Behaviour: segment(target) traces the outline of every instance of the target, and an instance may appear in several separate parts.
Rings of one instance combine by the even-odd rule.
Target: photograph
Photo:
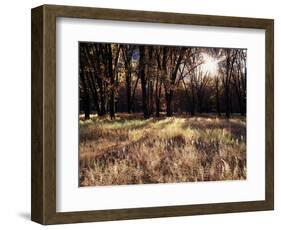
[[[200,182],[242,180],[247,180],[246,127],[246,116],[247,48],[217,47],[197,47],[144,44],[105,43],[85,41],[78,42],[79,79],[79,144],[79,187],[167,183]]]

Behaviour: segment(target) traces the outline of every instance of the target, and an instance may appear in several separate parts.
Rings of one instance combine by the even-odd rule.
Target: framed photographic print
[[[274,209],[274,41],[274,22],[270,19],[247,18],[123,10],[51,5],[43,5],[32,10],[32,211],[31,219],[42,224],[53,224],[207,214],[267,210]]]

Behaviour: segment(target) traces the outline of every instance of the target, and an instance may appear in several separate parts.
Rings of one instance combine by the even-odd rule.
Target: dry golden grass
[[[80,121],[80,186],[107,185],[136,184],[159,183],[170,183],[200,181],[237,180],[246,179],[246,124],[243,119],[237,118],[228,120],[211,117],[177,117],[157,119],[153,118],[146,120],[140,118],[127,115],[123,115],[112,121],[105,119],[99,119],[95,117],[88,121]]]

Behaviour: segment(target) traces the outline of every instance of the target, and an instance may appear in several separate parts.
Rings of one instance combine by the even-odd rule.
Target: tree
[[[216,99],[216,107],[218,115],[221,116],[220,101],[220,76],[218,73],[214,78],[215,85]]]
[[[235,62],[234,69],[232,76],[232,84],[235,90],[235,92],[237,96],[237,101],[238,99],[240,113],[241,115],[245,115],[246,111],[246,72],[247,74],[246,65],[246,54],[245,50],[239,50],[237,53],[237,57]]]
[[[81,70],[80,79],[83,85],[87,85],[92,95],[93,101],[96,109],[99,116],[105,115],[108,109],[112,120],[115,116],[115,97],[117,74],[118,70],[117,66],[119,57],[120,49],[120,45],[113,44],[93,43],[83,43],[79,45],[80,49],[80,62]]]
[[[143,45],[140,45],[139,48],[139,73],[141,81],[142,99],[142,107],[145,120],[146,118],[147,120],[150,116],[148,106],[147,87],[147,75],[146,77],[147,69],[147,65],[146,61],[147,53],[147,47]]]
[[[227,118],[232,113],[240,113],[245,116],[246,110],[246,79],[247,75],[246,58],[246,50],[240,49],[206,48],[140,45],[81,42],[79,46],[79,75],[80,111],[85,114],[85,119],[90,119],[90,111],[96,112],[99,117],[107,115],[113,120],[117,113],[125,112],[130,113],[142,112],[145,119],[152,116],[159,117],[161,112],[165,111],[168,117],[185,110],[194,116],[196,112],[207,113],[215,111],[220,114],[225,112]]]
[[[105,82],[107,81],[103,82],[101,72],[101,67],[102,67],[99,56],[100,54],[96,48],[98,48],[87,43],[83,43],[79,45],[80,51],[80,70],[82,78],[80,78],[80,82],[81,80],[83,86],[83,79],[85,80],[84,82],[87,87],[91,93],[94,104],[98,115],[101,116],[105,115],[106,111],[105,105],[106,103],[105,90],[107,86]],[[94,54],[97,58],[95,59],[93,58]]]
[[[224,91],[224,96],[226,118],[230,118],[231,108],[231,80],[233,77],[234,64],[237,56],[238,50],[236,49],[223,49],[225,54],[225,60],[226,61],[222,62],[222,69],[221,67],[222,75],[222,80]]]
[[[201,114],[203,111],[203,103],[206,90],[207,85],[210,81],[210,74],[206,72],[204,72],[200,66],[195,69],[195,73],[193,78],[193,82],[196,93],[198,105],[198,112]]]
[[[155,112],[156,117],[159,117],[160,115],[161,104],[160,106],[162,90],[163,82],[166,79],[167,75],[167,64],[168,58],[167,51],[168,51],[167,47],[158,46],[153,50],[155,50],[154,54],[156,61],[156,65],[157,71],[156,75],[155,92],[155,106],[156,114]]]
[[[133,72],[132,59],[135,48],[135,45],[131,45],[125,44],[121,46],[123,59],[125,68],[125,75],[126,89],[127,107],[127,112],[130,113],[132,112],[132,106],[133,102],[132,93],[132,70]]]
[[[113,119],[115,118],[115,95],[116,85],[117,79],[116,79],[118,75],[117,74],[118,70],[117,66],[119,57],[120,51],[121,46],[117,44],[111,45],[113,44],[105,44],[104,55],[107,68],[108,72],[108,75],[110,79],[109,92],[109,110],[110,118]]]
[[[188,48],[182,64],[180,65],[179,72],[179,76],[177,86],[177,88],[181,82],[186,93],[186,97],[191,97],[191,104],[190,113],[193,117],[195,115],[196,99],[196,88],[195,90],[196,84],[196,70],[201,67],[199,66],[203,63],[201,59],[200,53],[200,49],[196,48]]]
[[[90,101],[89,90],[87,86],[85,76],[85,72],[80,68],[79,68],[80,84],[81,84],[79,88],[80,88],[80,94],[82,99],[84,114],[85,112],[85,118],[86,120],[90,118]]]
[[[178,72],[179,69],[186,50],[187,49],[183,47],[179,48],[174,48],[168,47],[170,48],[167,48],[168,57],[167,66],[168,70],[164,67],[164,72],[165,76],[163,77],[164,79],[165,98],[166,100],[166,114],[168,117],[172,116],[173,112],[172,107],[172,101],[175,89],[175,85]]]

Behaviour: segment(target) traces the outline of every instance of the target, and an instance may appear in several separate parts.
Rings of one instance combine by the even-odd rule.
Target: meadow
[[[246,179],[246,122],[245,117],[234,116],[233,118],[227,119],[210,115],[206,116],[197,116],[193,117],[177,115],[173,117],[143,119],[141,114],[131,114],[119,113],[114,120],[93,116],[88,120],[80,119],[80,139],[79,186],[86,186],[117,185],[136,184],[171,183],[205,181],[238,180]]]

